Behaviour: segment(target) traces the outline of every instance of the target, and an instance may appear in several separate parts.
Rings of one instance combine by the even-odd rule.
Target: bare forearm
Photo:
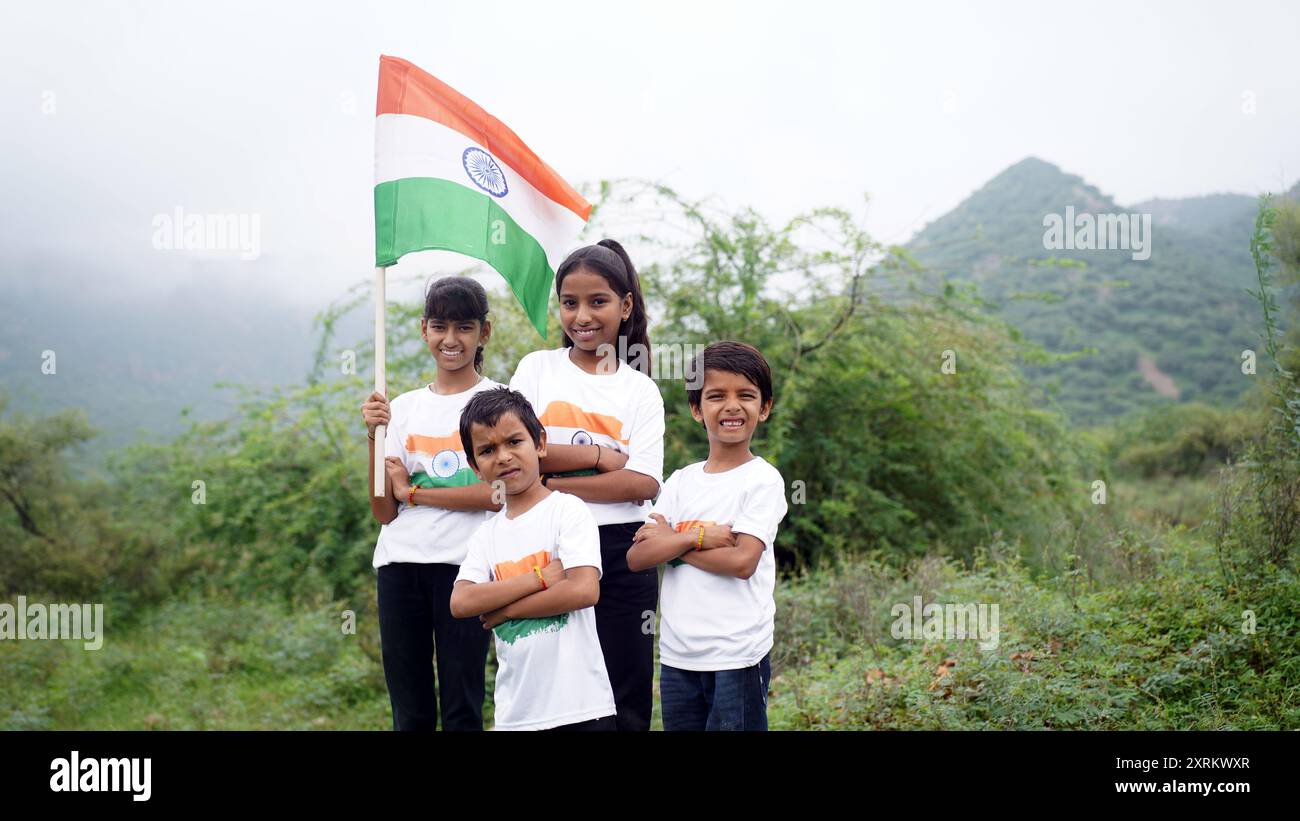
[[[396,518],[398,507],[397,502],[393,495],[392,482],[385,481],[385,495],[377,497],[373,495],[375,455],[375,440],[371,439],[369,443],[369,460],[367,494],[369,496],[372,514],[377,521],[382,524],[388,524]]]
[[[419,488],[415,490],[414,497],[417,505],[434,506],[451,510],[469,511],[500,510],[501,505],[493,501],[493,490],[491,485],[481,482],[461,487]]]
[[[554,477],[547,480],[547,488],[572,494],[590,502],[633,502],[637,503],[654,498],[658,491],[658,482],[645,474],[625,469],[592,476]]]
[[[540,467],[543,472],[560,473],[593,469],[602,473],[606,473],[622,469],[628,461],[628,454],[610,448],[606,448],[593,444],[581,445],[549,444],[547,450],[547,455],[540,460]]]
[[[554,473],[561,473],[579,470],[592,469],[596,467],[599,448],[598,445],[548,444],[546,455],[540,459],[540,468],[543,472]]]
[[[544,590],[537,591],[508,605],[503,609],[502,614],[506,619],[533,618],[557,615],[593,606],[598,602],[600,586],[583,581],[565,579]]]
[[[515,602],[540,588],[540,583],[534,574],[523,574],[505,580],[481,583],[459,583],[454,587],[450,602],[450,608],[453,618],[463,618],[476,616],[502,608]]]
[[[710,550],[690,550],[680,556],[686,563],[696,568],[720,575],[738,578],[747,578],[753,574],[753,568],[746,553],[737,547],[724,547]]]
[[[634,543],[626,554],[628,569],[635,572],[649,568],[678,557],[688,551],[692,551],[696,543],[696,536],[694,531],[683,533],[672,533],[646,539]]]

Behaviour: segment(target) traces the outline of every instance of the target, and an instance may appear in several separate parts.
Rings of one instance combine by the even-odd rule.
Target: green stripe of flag
[[[491,196],[443,179],[427,178],[406,178],[377,184],[375,188],[376,266],[391,266],[403,255],[413,251],[437,249],[461,253],[485,261],[504,277],[538,333],[545,339],[549,296],[554,273],[540,244],[519,226]]]

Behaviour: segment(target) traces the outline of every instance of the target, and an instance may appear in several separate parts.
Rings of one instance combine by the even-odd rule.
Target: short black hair
[[[712,343],[693,361],[688,372],[687,391],[688,401],[693,408],[700,408],[705,370],[723,371],[738,374],[746,378],[759,389],[762,405],[767,405],[773,399],[773,386],[770,366],[760,351],[753,346],[740,342],[724,340]],[[699,387],[691,387],[697,380]]]
[[[478,424],[490,427],[496,425],[504,414],[513,413],[523,424],[531,436],[535,446],[540,447],[543,428],[531,404],[522,394],[507,387],[502,386],[482,391],[474,395],[462,410],[459,423],[459,431],[463,448],[470,465],[477,469],[471,433],[472,425]]]

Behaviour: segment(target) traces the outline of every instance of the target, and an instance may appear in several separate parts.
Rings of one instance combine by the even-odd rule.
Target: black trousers
[[[599,601],[594,608],[598,635],[615,701],[617,729],[621,731],[649,731],[652,711],[654,633],[658,594],[658,574],[655,566],[640,572],[628,571],[626,555],[641,522],[600,525],[602,573]]]
[[[549,728],[540,732],[581,732],[604,731],[617,731],[615,716],[611,715],[576,723]]]
[[[383,664],[392,707],[394,731],[416,730],[435,731],[441,702],[443,730],[482,730],[482,712],[485,690],[485,666],[491,631],[484,630],[478,618],[454,619],[449,612],[449,600],[459,566],[447,564],[393,563],[378,568],[378,603]],[[437,687],[433,672],[436,641]]]

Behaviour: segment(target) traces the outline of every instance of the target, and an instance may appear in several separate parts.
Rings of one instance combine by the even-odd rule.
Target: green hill
[[[1256,305],[1245,289],[1255,284],[1248,244],[1257,201],[1248,195],[1220,194],[1177,200],[1154,200],[1125,207],[1081,178],[1033,157],[1005,169],[960,205],[919,232],[907,247],[922,264],[960,280],[978,283],[982,296],[996,304],[1004,317],[1050,351],[1063,354],[1087,352],[1073,359],[1027,369],[1030,377],[1053,395],[1075,422],[1094,424],[1143,406],[1164,402],[1193,400],[1221,406],[1235,402],[1250,384],[1239,368],[1243,349],[1258,349]],[[1070,250],[1045,247],[1046,215],[1065,215],[1068,206],[1077,214],[1149,214],[1150,257],[1136,260],[1133,249]]]

